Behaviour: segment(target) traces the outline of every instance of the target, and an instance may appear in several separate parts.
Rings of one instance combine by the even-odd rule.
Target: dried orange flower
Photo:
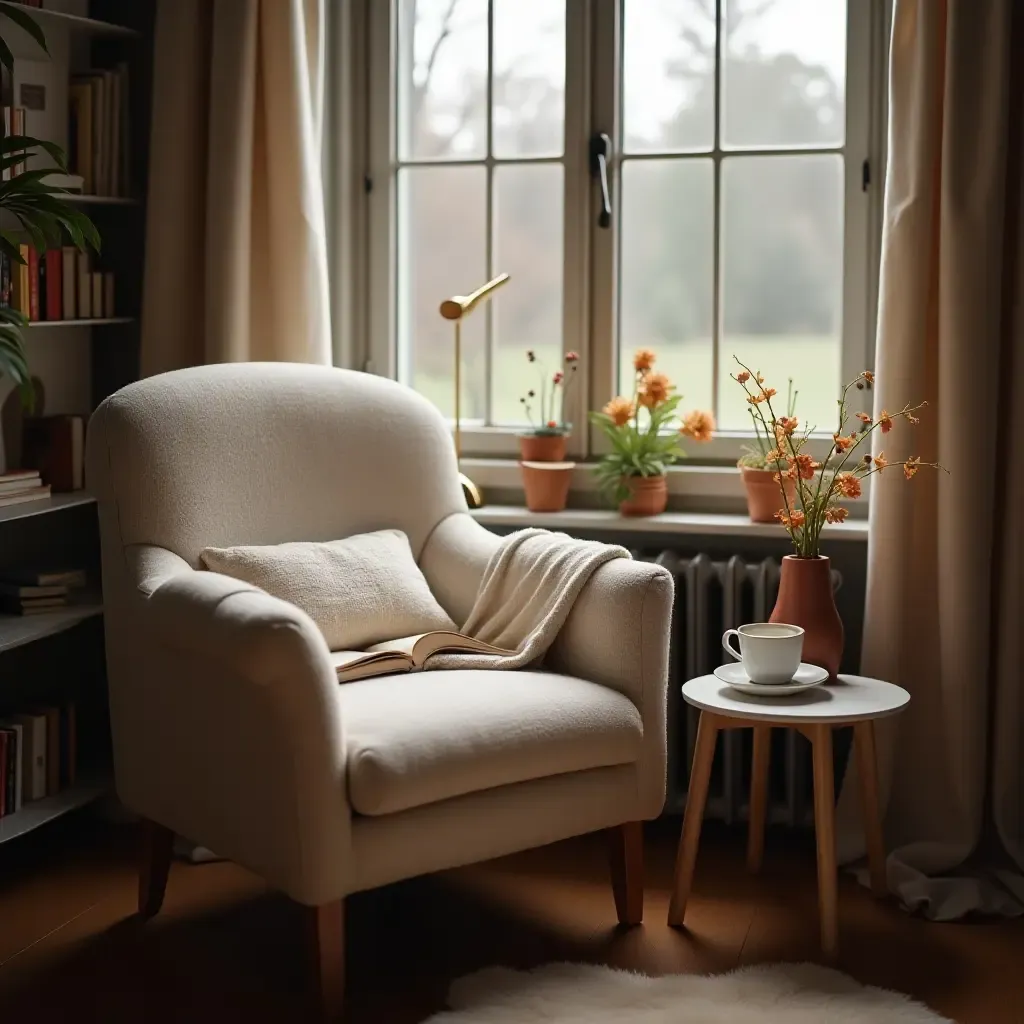
[[[763,384],[765,379],[763,375],[757,372],[756,376],[756,380],[758,384]]]
[[[844,452],[848,450],[855,442],[855,437],[851,436],[843,436],[838,434],[834,434],[833,437],[835,445],[837,451]]]
[[[906,418],[909,423],[913,425],[920,423],[920,418],[916,416],[909,412],[906,414]]]
[[[641,380],[638,390],[638,400],[640,404],[650,409],[666,400],[673,389],[673,385],[667,376],[661,373],[649,373]]]
[[[825,518],[827,523],[841,523],[847,519],[849,513],[846,508],[838,506],[828,506],[825,511]]]
[[[750,373],[744,370],[737,374],[735,378],[740,384],[744,384],[748,380],[750,379]]]
[[[856,417],[866,424],[872,424],[872,417],[868,414],[864,412],[856,412]]]
[[[904,475],[907,480],[911,479],[917,472],[920,464],[920,457],[909,457],[904,464]]]
[[[636,351],[633,358],[634,369],[639,372],[649,371],[653,365],[656,359],[656,355],[654,351],[646,348],[641,348]]]
[[[770,399],[776,395],[776,389],[772,388],[762,388],[762,394],[765,399]]]
[[[835,483],[839,491],[845,496],[849,498],[859,498],[862,492],[860,481],[854,473],[850,472],[845,472],[837,475]]]
[[[603,408],[603,412],[612,419],[613,423],[617,426],[624,426],[633,417],[635,410],[632,401],[622,396],[618,396],[610,400]]]
[[[888,461],[885,457],[884,452],[880,452],[872,459],[877,470],[881,471],[889,465]]]
[[[768,462],[778,462],[783,460],[786,458],[786,454],[778,446],[765,454],[765,460]]]
[[[868,370],[864,370],[861,376],[868,384],[873,384],[875,378],[873,372]]]
[[[703,410],[693,410],[684,417],[680,430],[682,434],[689,437],[698,442],[706,442],[712,438],[716,426],[714,417],[712,412]]]
[[[879,417],[878,424],[883,434],[889,432],[892,428],[894,424],[892,419],[884,408]]]
[[[755,405],[759,404],[765,400],[767,396],[763,393],[764,392],[748,396],[747,401],[750,404]]]
[[[782,525],[789,529],[798,528],[803,526],[805,521],[804,511],[794,510],[791,514],[787,514],[783,508],[776,512],[774,517],[780,521]]]
[[[792,435],[798,427],[799,419],[793,415],[793,417],[783,416],[778,419],[775,425],[777,438],[780,432],[785,435]]]
[[[795,469],[801,479],[813,479],[815,471],[819,466],[809,454],[800,454],[788,457],[791,468]]]

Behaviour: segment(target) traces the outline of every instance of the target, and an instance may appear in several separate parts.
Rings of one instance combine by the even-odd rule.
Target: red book
[[[29,319],[37,322],[40,318],[39,293],[39,259],[37,251],[33,246],[29,246],[28,261],[29,293]]]
[[[61,320],[63,312],[62,307],[63,294],[62,289],[62,269],[63,255],[61,249],[51,249],[46,252],[46,282],[47,286],[46,295],[46,320]]]

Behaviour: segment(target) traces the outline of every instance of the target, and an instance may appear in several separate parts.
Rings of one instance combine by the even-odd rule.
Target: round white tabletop
[[[776,724],[845,723],[883,718],[898,713],[910,702],[910,693],[897,685],[866,677],[839,674],[837,683],[821,685],[791,696],[764,697],[745,694],[733,688],[713,675],[706,675],[690,680],[682,686],[682,695],[687,702],[701,709],[727,717]]]

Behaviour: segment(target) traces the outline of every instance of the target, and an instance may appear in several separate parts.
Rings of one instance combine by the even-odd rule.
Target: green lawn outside
[[[724,375],[736,367],[732,359],[733,353],[766,376],[766,383],[778,390],[776,413],[783,411],[788,377],[792,376],[799,392],[796,411],[802,422],[830,432],[835,428],[836,406],[840,385],[840,356],[838,340],[827,336],[777,336],[751,335],[726,338],[722,343],[720,361],[719,425],[723,429],[744,430],[749,424],[746,401],[740,386]],[[712,407],[712,350],[709,342],[693,342],[671,345],[638,343],[623,353],[624,387],[628,387],[633,352],[640,347],[651,347],[658,353],[657,369],[668,374],[684,397],[683,410]],[[538,384],[537,368],[526,360],[525,349],[501,348],[495,352],[494,394],[494,416],[496,424],[518,425],[523,422],[520,396]],[[412,384],[449,416],[452,412],[452,376],[417,374]],[[483,396],[477,383],[482,374],[466,370],[463,391],[463,420],[481,419],[483,412]],[[558,367],[554,351],[537,349],[550,371]]]

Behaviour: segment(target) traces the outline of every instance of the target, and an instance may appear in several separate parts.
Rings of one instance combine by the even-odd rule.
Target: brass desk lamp
[[[460,469],[460,479],[469,508],[480,508],[483,502],[480,490],[468,477],[461,473],[461,322],[482,301],[507,282],[510,278],[509,273],[502,273],[486,283],[468,295],[457,295],[443,301],[440,306],[440,313],[443,318],[454,322],[454,441],[457,459]]]

